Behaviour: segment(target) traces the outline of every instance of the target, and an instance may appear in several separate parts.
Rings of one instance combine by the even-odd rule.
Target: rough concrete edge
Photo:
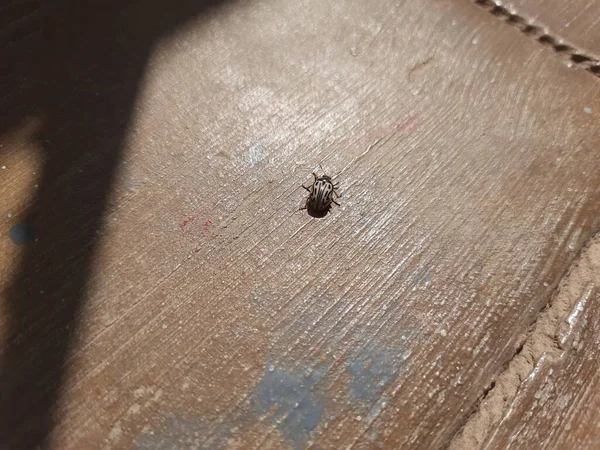
[[[600,284],[600,233],[597,233],[583,246],[579,254],[569,266],[565,274],[560,281],[559,286],[526,335],[522,338],[522,343],[507,364],[505,369],[493,380],[465,424],[454,436],[449,446],[449,450],[482,449],[493,436],[492,431],[499,426],[515,399],[523,383],[532,373],[542,358],[557,359],[564,355],[565,342],[573,339],[564,328],[568,326],[568,321],[588,299]]]
[[[492,381],[482,394],[474,410],[451,440],[449,450],[481,449],[486,443],[493,429],[498,427],[518,394],[521,384],[534,370],[540,359],[548,355],[560,357],[564,343],[560,341],[564,333],[564,324],[573,311],[586,295],[600,285],[600,232],[589,239],[571,263],[561,278],[556,290],[529,329],[519,340],[520,344],[514,354],[505,365],[505,369]],[[504,6],[500,0],[471,0],[476,4],[538,42],[542,45],[549,47],[566,60],[568,67],[582,69],[600,78],[600,58],[578,48],[573,44],[550,32],[548,28],[520,14],[512,7]],[[594,266],[597,274],[592,284],[590,271]],[[590,258],[592,253],[596,253],[596,261]],[[581,282],[585,282],[585,287],[581,286]]]
[[[567,65],[570,67],[583,69],[597,77],[600,77],[600,58],[584,50],[578,48],[572,43],[567,41],[559,36],[554,35],[548,28],[520,14],[511,7],[503,5],[501,1],[497,0],[471,0],[477,5],[485,9],[492,14],[502,19],[511,25],[516,27],[523,33],[533,38],[543,45],[552,48],[554,52],[560,55],[567,61]]]

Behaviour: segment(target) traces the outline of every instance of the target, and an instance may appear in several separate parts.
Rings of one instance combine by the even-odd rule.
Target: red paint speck
[[[179,224],[180,229],[183,230],[197,218],[196,216],[191,216],[189,217]]]
[[[360,140],[371,141],[376,138],[382,138],[391,134],[408,134],[415,130],[422,122],[422,117],[415,115],[408,115],[392,125],[384,126],[379,126],[368,129],[362,139]]]
[[[209,230],[213,222],[211,221],[213,220],[208,220],[202,224],[203,228],[203,231],[206,232]]]

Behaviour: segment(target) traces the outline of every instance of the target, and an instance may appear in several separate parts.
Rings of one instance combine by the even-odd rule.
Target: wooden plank
[[[596,237],[574,265],[547,309],[539,317],[524,343],[522,351],[513,359],[505,372],[500,375],[494,387],[486,397],[481,407],[469,423],[460,437],[455,440],[452,449],[477,448],[504,449],[516,448],[561,449],[565,448],[596,449],[600,440],[599,391],[600,349],[600,297],[598,291],[600,284],[600,237]]]
[[[206,11],[165,12],[162,8],[113,10],[111,4],[86,11],[79,39],[62,62],[86,61],[79,70],[56,68],[57,102],[42,101],[42,138],[33,139],[47,157],[33,205],[3,222],[1,246],[11,255],[3,264],[3,376],[0,382],[5,406],[0,410],[6,446],[30,448],[50,431],[53,448],[112,447],[301,448],[444,447],[461,427],[505,362],[509,360],[581,245],[598,227],[600,177],[597,79],[586,72],[569,70],[554,54],[472,4],[440,1],[268,2],[231,3]],[[306,194],[300,186],[319,163],[341,183],[342,206],[318,221],[297,210]],[[8,237],[17,223],[35,223],[38,243],[17,247]],[[19,146],[7,141],[8,154]]]
[[[582,53],[589,54],[600,60],[600,37],[598,30],[600,23],[600,4],[592,0],[577,0],[565,2],[558,2],[550,0],[509,0],[500,2],[493,2],[506,8],[513,13],[519,15],[534,25],[544,27],[544,32],[551,36],[561,38],[572,44]]]

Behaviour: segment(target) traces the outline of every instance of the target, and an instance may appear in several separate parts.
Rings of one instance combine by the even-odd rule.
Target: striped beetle
[[[341,206],[335,199],[341,197],[337,190],[338,183],[334,183],[331,177],[324,174],[320,176],[313,172],[314,181],[311,186],[302,185],[302,187],[308,191],[309,195],[302,209],[306,209],[310,216],[319,218],[323,217],[328,213],[331,208],[332,203]],[[319,166],[323,172],[323,168],[319,165]]]

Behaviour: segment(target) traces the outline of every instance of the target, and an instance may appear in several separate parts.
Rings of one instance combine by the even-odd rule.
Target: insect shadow
[[[305,209],[310,216],[314,218],[322,218],[326,216],[330,211],[331,210],[331,206],[330,206],[326,209],[324,209],[318,210],[311,206],[311,205],[307,204],[307,205],[300,209]]]

